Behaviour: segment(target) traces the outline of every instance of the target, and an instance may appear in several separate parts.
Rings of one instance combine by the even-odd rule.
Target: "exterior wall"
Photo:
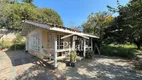
[[[66,35],[70,35],[68,34],[67,34],[59,32],[51,31],[41,28],[36,28],[36,29],[32,31],[29,33],[28,32],[27,39],[27,44],[26,42],[27,47],[26,48],[29,52],[30,53],[40,58],[49,57],[53,59],[54,59],[54,48],[58,46],[55,46],[54,47],[55,43],[54,45],[55,40],[54,42],[54,37],[58,38],[57,37],[57,35],[61,35],[65,36]],[[73,37],[67,37],[69,38],[65,38],[63,41],[63,49],[57,49],[57,55],[60,53],[66,54],[70,52],[73,46],[73,42],[71,41],[73,41]],[[40,36],[40,45],[39,43],[40,47],[40,49],[41,50],[37,51],[33,49],[32,48],[32,44],[33,40],[32,39],[32,35],[33,35],[35,34],[39,34]],[[86,48],[91,48],[91,46],[87,46],[86,44],[84,45],[86,46],[84,50],[85,52]],[[58,41],[57,40],[57,45],[58,45]],[[63,56],[62,54],[61,56]]]
[[[29,33],[26,38],[27,38],[26,45],[28,52],[42,59],[44,57],[42,53],[42,49],[41,51],[42,47],[42,30],[40,28],[36,28],[36,29],[30,32]],[[33,37],[34,35],[38,35],[39,39],[38,45],[37,43],[34,47],[33,43],[34,41],[33,42]],[[37,50],[37,45],[39,47]]]
[[[53,57],[54,55],[54,47],[55,49],[54,44],[54,35],[57,39],[57,35],[64,35],[62,36],[69,35],[64,33],[59,32],[51,31],[44,29],[42,29],[42,53],[46,55],[45,56],[51,57],[49,56]],[[69,46],[71,49],[71,41],[72,41],[70,37],[65,39],[64,38],[63,45],[63,49],[57,49],[57,53],[62,52],[69,51]]]

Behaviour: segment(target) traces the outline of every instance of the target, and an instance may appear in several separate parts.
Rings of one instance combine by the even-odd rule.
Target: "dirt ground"
[[[71,68],[69,67],[61,71],[58,71],[58,74],[62,74],[60,75],[66,77],[66,79],[77,80],[142,80],[142,71],[136,71],[133,65],[132,61],[131,61],[124,59],[116,57],[111,57],[99,55],[96,55],[94,59],[92,60],[85,60],[87,59],[81,60],[82,61],[76,63],[76,67],[75,68]]]
[[[0,55],[0,80],[56,80],[56,76],[55,78],[54,75],[50,74],[50,71],[48,67],[46,66],[49,66],[42,61],[34,56],[31,55],[27,53],[25,53],[22,51],[14,51],[2,52],[1,50]]]
[[[0,51],[0,80],[63,80],[67,79],[68,80],[142,80],[142,71],[137,72],[132,64],[132,62],[128,60],[120,58],[114,57],[110,57],[98,55],[95,56],[93,60],[88,60],[84,59],[76,63],[76,68],[66,67],[61,70],[53,70],[51,69],[49,64],[47,64],[39,59],[27,53],[25,53],[21,51],[12,51],[4,52]],[[58,76],[59,78],[56,77]]]

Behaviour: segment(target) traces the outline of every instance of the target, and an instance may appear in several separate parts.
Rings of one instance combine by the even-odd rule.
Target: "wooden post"
[[[54,36],[54,68],[57,68],[57,37],[55,33]]]
[[[86,54],[86,39],[84,37],[84,51],[83,55],[85,58]]]
[[[93,39],[91,37],[91,49],[93,52]]]
[[[27,52],[28,48],[28,35],[26,38],[26,44],[25,42],[26,46],[25,47],[27,48],[25,48]]]
[[[72,50],[75,50],[75,38],[74,35],[72,40],[73,40],[72,46]]]

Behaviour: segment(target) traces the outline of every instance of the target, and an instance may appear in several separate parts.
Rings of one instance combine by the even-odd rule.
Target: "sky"
[[[81,26],[82,23],[88,20],[87,19],[87,18],[89,14],[94,13],[101,11],[108,11],[108,8],[106,6],[108,5],[115,8],[116,6],[117,8],[117,0],[34,0],[34,2],[33,2],[37,7],[42,8],[50,8],[54,10],[60,15],[63,22],[64,26],[68,27],[75,26]],[[121,5],[125,5],[130,1],[128,0],[119,0],[119,1]],[[115,16],[118,14],[112,14]]]

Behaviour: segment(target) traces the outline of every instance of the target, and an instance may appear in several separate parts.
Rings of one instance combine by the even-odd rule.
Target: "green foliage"
[[[141,21],[142,23],[141,17],[142,19],[142,1],[140,0],[134,0],[136,1],[132,1],[127,4],[128,5],[123,6],[119,4],[117,9],[112,8],[109,6],[107,7],[111,10],[109,11],[118,12],[119,14],[119,16],[115,18],[113,24],[109,25],[111,26],[106,30],[107,36],[106,34],[107,38],[108,38],[119,43],[124,43],[131,42],[137,45],[137,48],[140,49],[140,47],[142,44],[142,25]]]
[[[38,8],[37,11],[38,12],[37,15],[37,20],[40,22],[51,23],[61,25],[63,25],[63,23],[60,17],[57,12],[51,9],[47,8]]]
[[[0,25],[1,23],[0,27],[3,28],[3,27],[7,29],[20,30],[22,29],[22,21],[25,20],[30,20],[44,22],[48,23],[52,23],[60,25],[63,25],[62,21],[59,15],[58,14],[58,13],[51,9],[46,8],[40,9],[41,8],[36,8],[34,5],[26,3],[17,3],[19,2],[11,4],[0,2],[2,6],[0,9],[0,12],[3,14],[0,14],[0,19],[1,17]]]
[[[24,50],[25,48],[25,42],[20,42],[22,43],[14,43],[11,47],[10,45],[10,50],[20,50]],[[15,45],[16,45],[16,49],[15,49]]]
[[[94,55],[94,52],[93,51],[88,49],[85,54],[86,54],[85,58],[88,59],[92,59]]]
[[[82,24],[83,28],[83,31],[87,33],[92,33],[96,35],[100,36],[101,41],[103,38],[104,33],[105,35],[104,30],[104,29],[108,27],[111,22],[112,22],[113,18],[108,12],[99,12],[97,13],[93,14],[95,13],[93,13],[89,15],[88,20],[88,21]]]
[[[74,63],[76,62],[76,56],[77,58],[76,51],[71,51],[70,57],[70,61]]]
[[[12,50],[24,50],[25,48],[25,42],[24,37],[19,34],[16,34],[16,37],[13,41],[13,45],[9,48]]]
[[[109,44],[111,45],[102,46],[101,49],[101,53],[104,55],[112,56],[116,56],[130,59],[134,58],[136,52],[135,47],[134,45],[119,45]]]
[[[9,41],[3,40],[1,40],[0,43],[0,50],[3,49],[8,48],[12,45]]]
[[[30,4],[35,0],[23,0],[23,2],[30,3]]]
[[[19,34],[16,34],[16,37],[13,41],[13,43],[17,44],[18,43],[22,43],[24,38],[24,37]]]

